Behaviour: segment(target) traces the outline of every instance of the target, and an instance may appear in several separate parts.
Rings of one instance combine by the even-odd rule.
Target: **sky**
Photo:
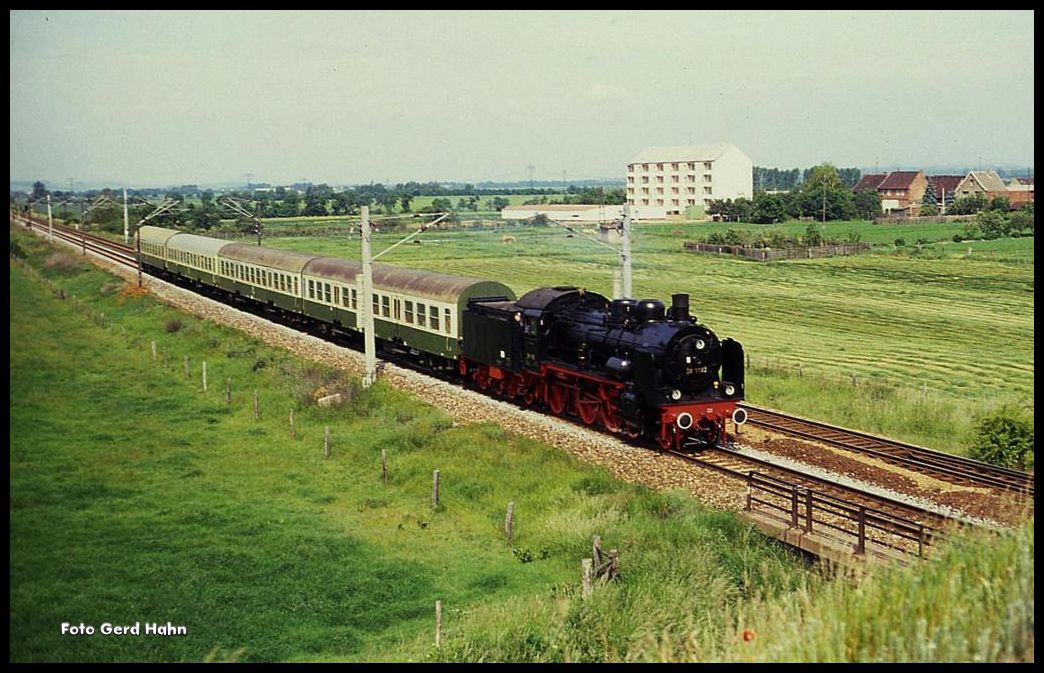
[[[982,167],[1034,165],[1033,11],[405,11],[10,11],[10,179],[42,180],[55,190],[75,183],[133,187],[238,182],[359,184],[417,181],[460,182],[624,178],[628,161],[648,146],[726,143],[737,145],[759,166],[786,168],[830,164],[880,170],[950,165]]]

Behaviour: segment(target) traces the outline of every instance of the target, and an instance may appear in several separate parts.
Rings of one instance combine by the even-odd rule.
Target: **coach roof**
[[[225,246],[221,251],[221,258],[249,264],[254,264],[293,273],[300,273],[311,260],[316,259],[317,255],[275,249],[266,247],[237,244],[233,243]]]

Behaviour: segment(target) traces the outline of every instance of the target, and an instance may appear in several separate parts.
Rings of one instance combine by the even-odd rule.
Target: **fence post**
[[[586,558],[581,561],[582,579],[582,599],[587,600],[590,596],[592,592],[592,567],[593,569],[592,559]]]
[[[290,440],[296,440],[296,434],[294,418],[294,410],[291,408],[289,412],[289,424]]]
[[[865,532],[866,516],[866,507],[861,505],[858,517],[858,538],[856,550],[856,555],[861,555],[865,554],[866,546]]]
[[[791,503],[792,508],[791,515],[792,520],[790,525],[794,528],[798,528],[798,486],[792,486]]]
[[[507,538],[508,547],[513,547],[513,501],[509,501],[505,520],[505,531]]]
[[[329,426],[324,426],[324,457],[328,460],[330,457],[330,430]]]
[[[155,363],[157,360],[157,348],[155,340],[151,340],[151,349],[152,361]]]
[[[207,392],[208,387],[207,384],[207,365],[206,361],[203,361],[202,366],[202,374],[203,392]]]
[[[433,473],[432,498],[432,507],[437,508],[439,504],[439,486],[440,472],[437,468]]]
[[[256,421],[260,418],[259,395],[257,391],[254,391],[254,417]]]
[[[812,513],[813,505],[813,493],[811,489],[806,489],[806,532],[811,533],[813,524],[813,517]]]
[[[386,485],[387,481],[387,450],[382,448],[381,453],[381,467],[382,480]]]
[[[226,404],[231,404],[231,379],[227,377],[226,382],[225,398]]]
[[[435,605],[435,644],[437,648],[441,648],[442,624],[442,600],[436,600]]]

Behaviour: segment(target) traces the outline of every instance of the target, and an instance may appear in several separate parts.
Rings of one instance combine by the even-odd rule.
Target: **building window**
[[[374,316],[379,315],[379,297],[375,292],[372,296],[372,313]]]
[[[390,317],[390,298],[387,296],[382,296],[381,302],[382,306],[381,313],[383,317]]]
[[[696,167],[695,162],[689,162],[688,165],[687,164],[689,170],[693,170],[694,171]]]
[[[712,194],[712,188],[710,187],[704,187],[704,194]]]
[[[677,175],[673,175],[671,179],[672,182],[677,183],[679,182],[680,178],[681,177]]]
[[[663,171],[663,163],[657,163],[657,170],[659,171]]]
[[[357,290],[353,288],[351,291],[351,309],[358,309],[357,303],[358,304]]]
[[[704,174],[703,178],[704,182],[711,182],[712,178],[711,174]]]
[[[679,166],[679,164],[675,162],[671,164],[672,170],[677,171]]]
[[[712,162],[704,162],[704,170],[708,170],[708,171],[712,169]]]

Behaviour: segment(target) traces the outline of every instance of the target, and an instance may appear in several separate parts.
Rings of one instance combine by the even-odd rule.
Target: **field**
[[[697,223],[637,225],[634,246],[634,293],[666,299],[674,292],[690,292],[693,313],[720,335],[740,339],[751,359],[747,396],[754,402],[958,452],[968,443],[974,416],[1007,402],[1033,407],[1033,238],[952,243],[960,224],[882,226],[864,222],[841,222],[823,226],[824,235],[845,239],[850,231],[881,247],[859,256],[766,263],[681,252],[682,241],[736,225]],[[498,279],[520,293],[545,285],[577,285],[609,295],[618,258],[611,252],[555,227],[507,227],[518,242],[502,244],[503,230],[426,231],[419,244],[399,246],[380,261],[419,268]],[[316,253],[359,258],[359,241],[273,235],[266,245]],[[399,239],[402,234],[377,234],[373,248],[378,252]],[[930,244],[895,248],[891,243],[900,236],[910,242],[924,237]],[[807,222],[782,226],[789,233],[802,233]]]
[[[316,387],[344,384],[344,376],[271,349],[242,334],[178,313],[65,254],[56,256],[39,240],[19,233],[11,243],[11,267],[10,660],[25,661],[1033,661],[1033,521],[1011,535],[969,538],[932,565],[852,576],[821,573],[726,513],[707,510],[682,492],[658,493],[617,481],[602,469],[578,463],[560,451],[486,425],[459,426],[424,403],[379,384],[340,410],[315,407]],[[621,551],[622,577],[585,603],[578,595],[578,560],[588,554],[593,533]],[[107,623],[157,622],[188,626],[183,637],[59,636],[61,622]],[[443,648],[432,647],[433,601],[446,605]],[[501,529],[507,500],[518,515],[514,550],[505,545]],[[429,501],[432,468],[442,471],[442,502],[434,511]],[[390,456],[390,480],[381,483],[378,455],[383,447]],[[323,459],[322,426],[331,427],[332,456]],[[201,361],[209,362],[211,386],[204,393],[199,378]],[[290,439],[285,418],[295,408],[297,437]],[[261,419],[253,418],[252,392],[260,393]],[[224,401],[225,380],[232,380],[232,403]]]

